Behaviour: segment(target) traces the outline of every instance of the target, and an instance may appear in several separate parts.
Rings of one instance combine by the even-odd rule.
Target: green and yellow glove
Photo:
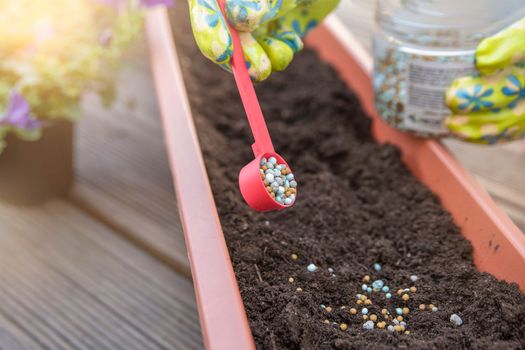
[[[480,76],[463,77],[455,80],[446,92],[446,102],[452,112],[452,116],[446,118],[446,125],[453,135],[470,142],[492,144],[524,138],[525,134],[525,18],[493,36],[482,41],[476,51],[476,66]]]
[[[340,0],[226,0],[226,15],[230,24],[239,31],[245,57],[250,75],[254,81],[264,81],[272,72],[284,70],[292,60],[294,54],[302,49],[303,45],[302,38],[328,15],[338,4]],[[205,56],[229,71],[233,46],[228,28],[216,0],[189,0],[190,15],[194,36],[200,49]]]

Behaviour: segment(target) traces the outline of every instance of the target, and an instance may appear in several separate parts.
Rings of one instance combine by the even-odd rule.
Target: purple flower
[[[13,91],[11,94],[6,112],[0,116],[0,126],[11,126],[16,128],[30,130],[35,129],[40,127],[41,125],[40,121],[30,115],[30,107],[26,99],[22,95],[18,93]]]
[[[102,32],[99,37],[99,44],[105,47],[109,46],[111,43],[113,38],[113,34],[112,30],[108,29]]]
[[[139,5],[143,7],[148,8],[160,5],[165,6],[173,6],[174,2],[174,0],[139,0]],[[105,4],[116,8],[124,5],[130,1],[128,0],[96,0],[97,2]]]

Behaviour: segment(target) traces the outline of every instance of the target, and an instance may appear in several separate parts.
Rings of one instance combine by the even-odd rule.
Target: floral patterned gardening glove
[[[254,81],[263,81],[274,71],[283,71],[291,61],[295,53],[303,48],[302,38],[328,15],[338,4],[340,0],[226,0],[226,14],[230,25],[238,30],[249,72]],[[232,56],[233,45],[227,26],[216,0],[189,0],[191,21],[195,39],[200,49],[205,56],[225,69],[230,70],[230,60]]]
[[[455,80],[446,92],[446,103],[454,114],[446,119],[446,125],[453,135],[470,142],[489,144],[514,140],[525,137],[525,18],[493,36],[482,41],[476,51],[476,66],[479,72],[479,76],[464,77]]]

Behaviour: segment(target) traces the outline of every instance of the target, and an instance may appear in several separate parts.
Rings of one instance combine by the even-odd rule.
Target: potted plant
[[[170,3],[166,0],[20,0],[4,2],[0,6],[0,106],[0,199],[16,203],[38,203],[52,196],[66,193],[73,180],[73,122],[80,117],[80,101],[85,93],[90,92],[98,94],[105,105],[110,105],[115,96],[114,83],[124,52],[140,33],[143,25],[144,7]]]

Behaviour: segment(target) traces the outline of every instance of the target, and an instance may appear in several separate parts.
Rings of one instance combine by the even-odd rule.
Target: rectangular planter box
[[[163,9],[156,9],[149,14],[147,26],[153,70],[164,127],[165,138],[190,260],[204,341],[208,349],[254,349],[254,344],[215,205],[194,125],[176,52],[167,12]],[[442,204],[451,214],[464,235],[473,245],[475,263],[479,270],[488,272],[501,279],[518,283],[525,291],[525,236],[466,171],[438,141],[417,138],[394,130],[381,121],[374,108],[370,75],[372,64],[370,56],[335,17],[330,17],[325,24],[308,35],[307,45],[318,51],[322,59],[331,64],[360,98],[364,108],[373,119],[373,130],[376,141],[395,144],[402,150],[405,163],[419,179],[440,197]]]

